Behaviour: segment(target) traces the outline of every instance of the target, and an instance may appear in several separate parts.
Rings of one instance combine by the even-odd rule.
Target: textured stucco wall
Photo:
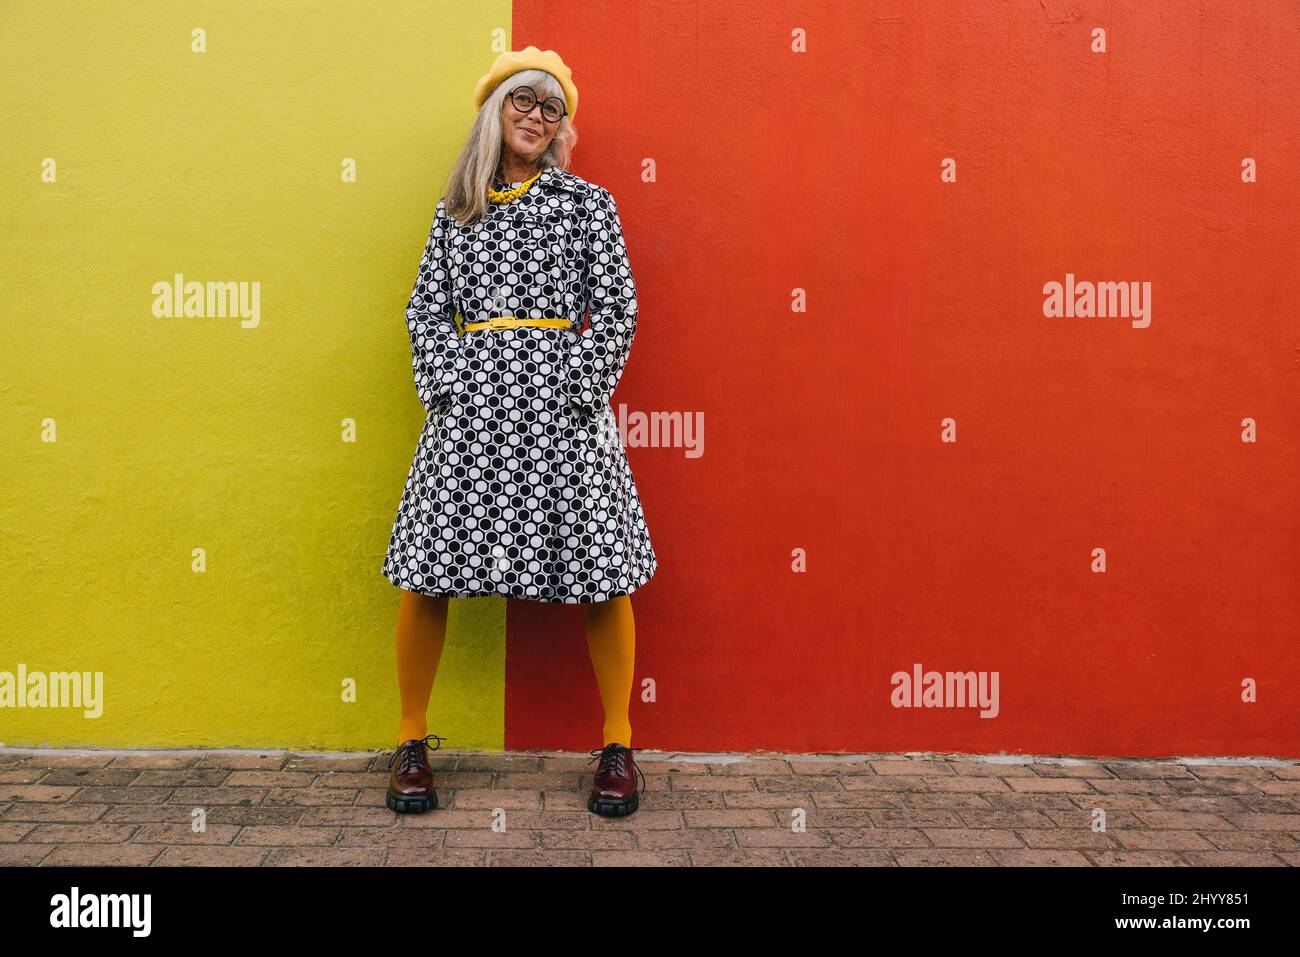
[[[0,158],[4,254],[0,274],[7,344],[0,350],[4,478],[0,669],[102,671],[107,707],[96,720],[70,710],[0,709],[0,741],[13,745],[373,747],[392,745],[397,719],[393,634],[399,592],[378,573],[424,414],[414,390],[404,312],[448,167],[474,111],[469,92],[511,27],[509,2],[294,3],[290,4],[52,3],[21,0],[0,6],[5,142]],[[456,605],[430,723],[452,747],[501,747],[505,602],[487,599]],[[261,321],[246,328],[238,317],[155,317],[153,285],[179,273],[187,280],[258,283]],[[197,548],[206,551],[206,571],[191,570]],[[55,161],[56,181],[42,181],[45,159]],[[356,182],[343,181],[343,163],[355,160]],[[195,29],[203,30],[206,52],[194,52]],[[356,702],[343,700],[347,681],[356,683]]]

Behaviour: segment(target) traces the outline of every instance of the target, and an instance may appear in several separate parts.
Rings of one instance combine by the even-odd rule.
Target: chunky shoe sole
[[[418,813],[437,808],[437,802],[436,793],[432,792],[427,796],[401,795],[389,790],[386,797],[387,806],[394,811],[401,813]]]
[[[588,810],[601,816],[616,817],[626,816],[636,811],[639,805],[638,795],[634,793],[627,800],[621,800],[609,798],[597,798],[593,795],[588,797]]]

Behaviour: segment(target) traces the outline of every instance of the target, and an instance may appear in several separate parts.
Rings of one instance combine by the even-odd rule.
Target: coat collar
[[[539,185],[544,185],[546,189],[557,192],[579,193],[585,184],[583,180],[575,174],[561,167],[551,166],[545,169],[539,179]]]

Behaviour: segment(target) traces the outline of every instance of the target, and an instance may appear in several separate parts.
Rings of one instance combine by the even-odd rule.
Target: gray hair
[[[565,99],[562,87],[551,73],[537,69],[529,69],[513,74],[498,84],[482,105],[450,173],[444,193],[446,213],[463,226],[476,222],[486,213],[488,201],[486,191],[501,161],[503,149],[501,113],[503,103],[509,91],[522,84],[533,88],[541,101],[553,96]],[[561,120],[550,144],[537,160],[539,170],[553,165],[566,168],[577,142],[578,134],[567,113]]]

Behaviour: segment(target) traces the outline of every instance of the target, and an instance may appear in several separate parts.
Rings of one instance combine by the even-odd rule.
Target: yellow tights
[[[397,743],[427,736],[427,708],[445,642],[448,610],[448,598],[429,596],[402,589],[398,614],[396,653],[401,714]],[[603,741],[606,745],[615,742],[631,747],[629,709],[634,673],[635,625],[629,594],[585,606],[588,647],[604,712]]]

